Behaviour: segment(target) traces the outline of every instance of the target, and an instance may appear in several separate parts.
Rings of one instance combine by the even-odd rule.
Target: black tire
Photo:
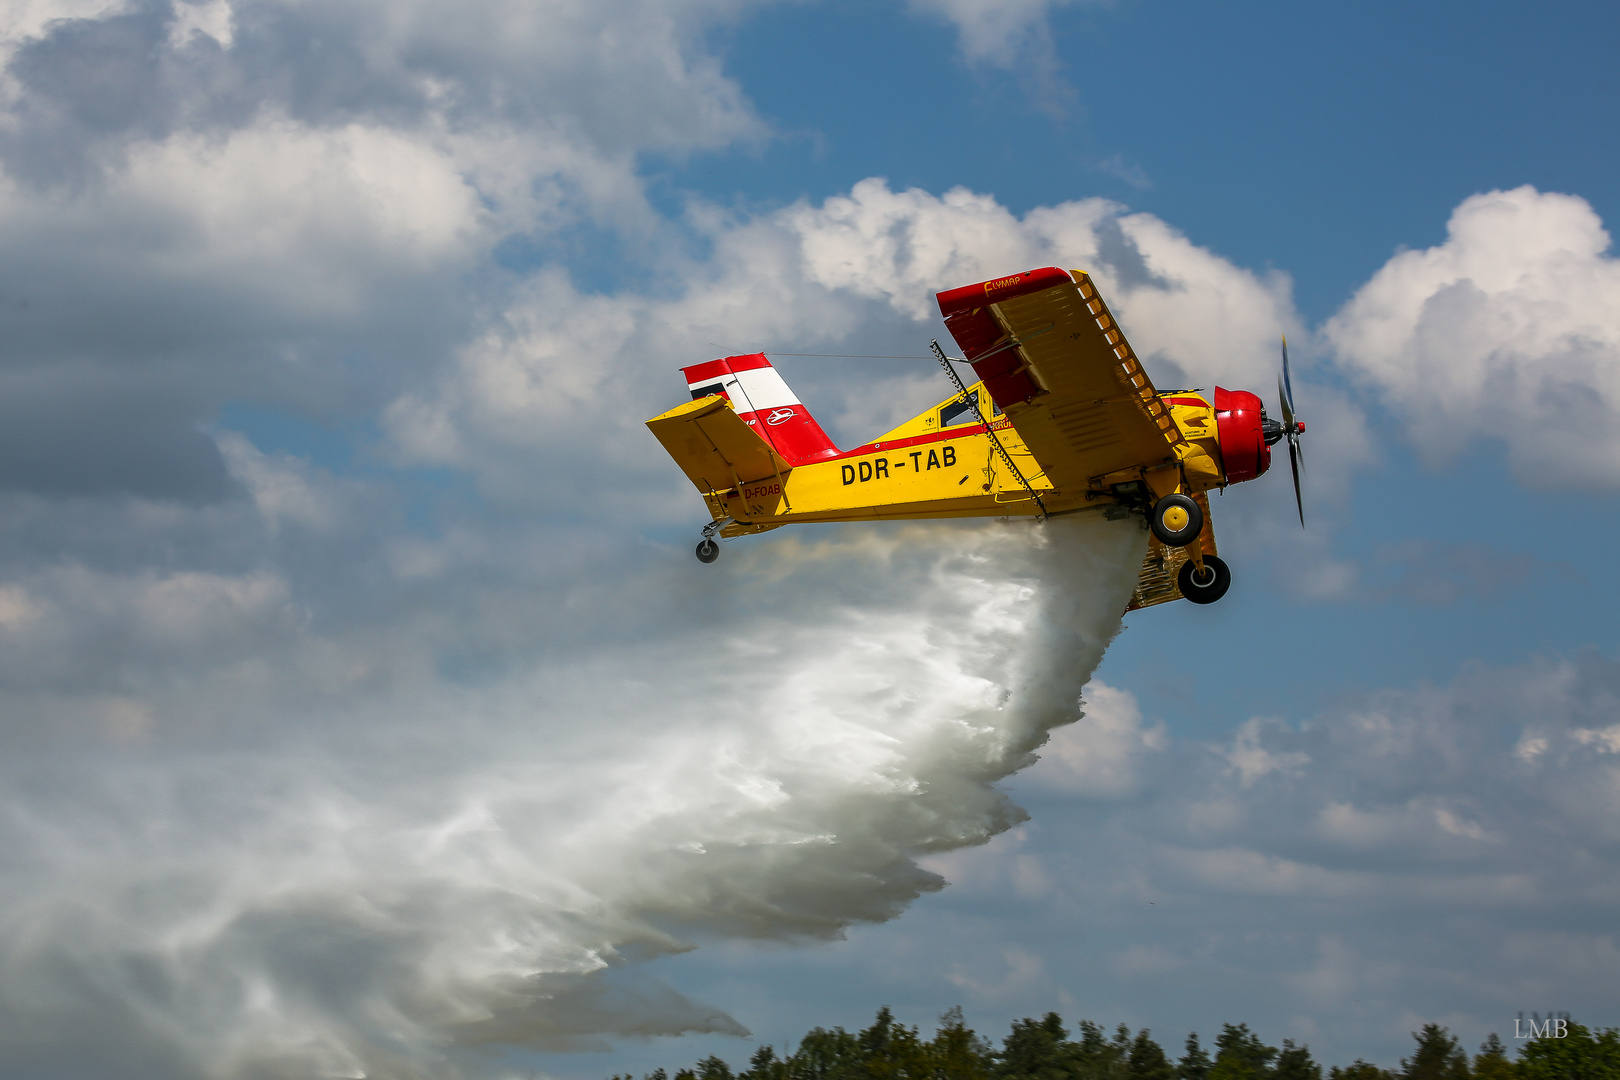
[[[718,544],[712,538],[704,537],[696,547],[696,557],[705,564],[712,563],[718,558],[720,551]]]
[[[1197,578],[1197,565],[1191,561],[1184,563],[1178,575],[1178,587],[1185,598],[1196,604],[1211,604],[1226,595],[1231,583],[1231,573],[1224,561],[1212,555],[1203,555],[1203,563],[1212,578],[1201,583]]]
[[[1183,547],[1195,541],[1203,530],[1204,515],[1198,503],[1189,496],[1177,493],[1165,496],[1156,503],[1149,513],[1150,526],[1155,536],[1164,544],[1171,547]],[[1168,515],[1172,522],[1179,518],[1184,519],[1180,528],[1174,528],[1165,520]]]

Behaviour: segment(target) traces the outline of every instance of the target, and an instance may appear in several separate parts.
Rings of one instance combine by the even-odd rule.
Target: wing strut
[[[953,368],[937,340],[931,340],[931,349],[960,395],[969,406],[978,422],[983,425],[989,439],[1012,474],[1016,476],[1040,508],[1038,520],[1044,521],[1049,514],[1044,503],[1007,453],[989,422],[980,410],[977,395],[969,395],[965,386]]]

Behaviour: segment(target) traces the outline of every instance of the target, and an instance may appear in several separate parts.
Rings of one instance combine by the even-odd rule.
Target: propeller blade
[[[1283,373],[1282,377],[1283,385],[1286,391],[1286,410],[1290,415],[1294,410],[1294,403],[1292,394],[1291,381],[1288,359],[1286,335],[1282,335],[1282,363]]]
[[[1278,393],[1283,421],[1283,428],[1285,433],[1295,431],[1295,421],[1289,396],[1286,392],[1283,379],[1279,376],[1278,383]]]
[[[1282,416],[1283,433],[1288,443],[1291,469],[1300,524],[1304,526],[1302,491],[1300,479],[1303,466],[1303,457],[1299,437],[1304,426],[1298,422],[1295,415],[1286,337],[1282,334],[1281,345],[1282,370],[1278,380],[1278,394]]]
[[[1302,496],[1300,482],[1301,453],[1296,438],[1290,437],[1288,441],[1289,445],[1290,461],[1300,523],[1304,527]]]

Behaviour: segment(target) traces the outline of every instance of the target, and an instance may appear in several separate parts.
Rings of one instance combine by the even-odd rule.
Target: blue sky
[[[40,0],[0,14],[0,637],[0,1076],[525,1075],[581,1080],[779,1045],[814,1025],[863,1026],[880,1004],[923,1027],[954,1004],[987,1036],[1028,1014],[1150,1026],[1169,1049],[1231,1021],[1310,1044],[1320,1061],[1397,1063],[1421,1023],[1446,1023],[1470,1048],[1530,1010],[1620,1024],[1611,911],[1620,896],[1620,677],[1607,540],[1620,522],[1620,276],[1606,232],[1620,218],[1611,6],[1197,4],[1060,0],[548,0],[526,3]],[[1235,584],[1222,602],[1115,615],[1133,563],[1129,528],[999,525],[804,527],[737,542],[710,568],[690,558],[703,508],[641,424],[686,396],[677,368],[726,352],[920,353],[942,332],[933,292],[1048,262],[1091,269],[1160,387],[1219,383],[1272,395],[1278,334],[1289,333],[1309,465],[1301,530],[1284,468],[1215,499],[1213,522]],[[948,393],[931,362],[779,357],[782,374],[843,446],[867,439]]]
[[[1159,215],[1241,266],[1282,268],[1293,275],[1300,309],[1315,321],[1327,317],[1394,249],[1438,243],[1451,208],[1469,193],[1524,184],[1581,194],[1608,220],[1615,204],[1615,148],[1599,134],[1617,90],[1604,54],[1614,15],[1600,4],[1553,5],[1527,20],[1516,5],[1367,5],[1312,8],[1283,3],[1212,6],[1140,4],[1058,6],[1048,14],[1058,90],[1033,96],[1015,71],[963,69],[948,24],[914,17],[900,7],[836,3],[782,6],[762,13],[726,39],[727,66],[784,134],[767,153],[699,163],[675,177],[717,199],[824,198],[871,174],[937,191],[959,184],[991,193],[1016,213],[1083,195],[1101,195]]]

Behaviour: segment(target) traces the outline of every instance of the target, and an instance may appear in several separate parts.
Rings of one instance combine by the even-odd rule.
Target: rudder
[[[682,369],[694,400],[719,393],[729,400],[738,416],[772,446],[790,466],[837,457],[841,453],[763,354],[757,353],[722,358]]]

